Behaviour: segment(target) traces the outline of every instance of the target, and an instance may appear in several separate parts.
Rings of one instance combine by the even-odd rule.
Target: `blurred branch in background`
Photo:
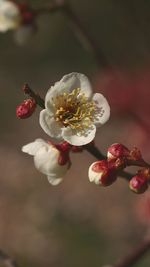
[[[94,58],[97,63],[98,67],[103,68],[109,67],[110,70],[111,68],[111,66],[108,61],[104,54],[100,49],[100,48],[92,37],[82,23],[80,19],[76,14],[70,4],[69,1],[65,0],[56,0],[53,2],[49,4],[51,5],[42,7],[34,11],[36,15],[41,15],[47,13],[52,13],[57,11],[61,11],[66,17],[68,19],[69,23],[68,23],[71,27],[85,50],[91,53],[92,53]]]
[[[19,267],[15,260],[13,259],[2,250],[0,248],[0,262],[3,262],[6,267]]]
[[[119,260],[116,264],[111,267],[127,267],[131,266],[136,263],[140,258],[141,260],[141,257],[145,255],[145,254],[150,248],[150,237],[149,237],[146,239],[139,245],[128,253],[128,255]]]

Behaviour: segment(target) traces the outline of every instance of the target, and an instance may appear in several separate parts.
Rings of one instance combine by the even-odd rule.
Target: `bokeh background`
[[[87,175],[88,167],[95,159],[86,152],[72,155],[72,168],[67,174],[62,184],[56,187],[51,186],[44,175],[40,174],[34,167],[32,158],[21,152],[21,146],[40,137],[48,139],[38,124],[39,108],[32,117],[26,120],[18,120],[15,115],[15,106],[24,99],[21,89],[23,84],[27,83],[44,97],[49,87],[65,74],[75,71],[86,74],[91,80],[94,90],[101,92],[108,98],[112,111],[110,121],[101,128],[96,137],[96,143],[103,153],[106,153],[107,147],[114,142],[120,142],[130,147],[136,146],[140,148],[146,160],[150,161],[149,149],[150,145],[150,88],[150,2],[145,0],[95,0],[91,1],[81,0],[71,0],[71,5],[83,24],[97,44],[107,63],[104,68],[103,63],[97,66],[93,55],[84,49],[75,35],[66,17],[59,12],[54,14],[41,15],[37,22],[38,30],[22,47],[16,43],[13,32],[0,35],[0,138],[0,246],[13,257],[17,259],[20,266],[43,267],[71,267],[90,266],[98,267],[115,262],[120,257],[128,253],[131,248],[141,241],[146,231],[146,224],[142,224],[140,219],[137,215],[136,203],[142,197],[136,195],[129,191],[127,182],[120,178],[115,184],[107,188],[101,188],[89,183]],[[150,263],[149,253],[139,261],[136,267],[148,267]],[[36,9],[49,1],[34,0],[28,2]]]

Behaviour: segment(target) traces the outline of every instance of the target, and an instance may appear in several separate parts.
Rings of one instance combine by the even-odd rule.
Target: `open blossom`
[[[48,180],[52,185],[56,185],[60,183],[70,166],[70,163],[69,156],[57,149],[53,144],[45,142],[44,140],[40,139],[36,139],[35,141],[26,145],[22,147],[22,151],[29,154],[30,155],[34,156],[34,162],[35,166],[39,171],[47,176]]]
[[[58,82],[53,85],[48,91],[45,98],[45,109],[41,111],[40,116],[40,124],[44,131],[50,136],[59,139],[63,139],[69,143],[73,145],[79,146],[84,145],[91,142],[94,138],[96,133],[96,126],[99,126],[103,124],[109,119],[110,113],[110,109],[109,105],[107,101],[103,95],[99,93],[92,94],[92,90],[91,85],[88,79],[84,74],[76,73],[71,73],[66,75]]]
[[[2,32],[6,32],[8,30],[15,29],[20,25],[21,19],[21,14],[18,5],[13,2],[14,1],[0,0],[0,31]]]
[[[29,4],[23,3],[18,3],[12,0],[0,0],[0,30],[1,32],[5,32],[9,30],[15,30],[16,34],[16,39],[23,43],[24,40],[29,38],[34,31],[34,13],[28,5]]]

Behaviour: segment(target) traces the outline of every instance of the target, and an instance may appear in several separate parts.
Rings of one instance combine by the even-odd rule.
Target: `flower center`
[[[88,100],[84,93],[81,93],[81,88],[76,88],[78,89],[74,89],[71,93],[68,93],[64,92],[63,94],[58,95],[54,98],[52,99],[53,101],[53,105],[55,109],[55,120],[62,123],[66,128],[68,126],[72,128],[70,129],[75,129],[80,130],[82,131],[91,126],[93,121],[96,109],[94,101]]]

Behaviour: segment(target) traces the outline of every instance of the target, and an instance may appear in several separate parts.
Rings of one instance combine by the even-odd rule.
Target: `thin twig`
[[[0,248],[0,261],[4,261],[2,262],[4,263],[6,267],[19,267],[15,260],[13,259],[2,250]]]
[[[62,10],[60,9],[64,6],[64,2],[63,0],[61,1],[55,0],[55,1],[50,3],[50,4],[42,6],[42,7],[35,9],[33,11],[36,17],[37,16],[47,14],[56,12]]]
[[[25,84],[22,89],[25,94],[30,97],[31,97],[35,100],[36,104],[38,104],[43,110],[45,107],[45,105],[44,100],[39,96],[41,95],[36,94],[29,86],[28,84]]]
[[[150,250],[150,238],[146,240],[145,240],[139,245],[128,253],[128,255],[127,255],[121,259],[115,264],[111,267],[130,267],[134,264],[149,250]]]
[[[84,146],[85,151],[86,150],[91,154],[97,159],[99,160],[103,160],[106,159],[106,158],[94,144],[88,144]]]

